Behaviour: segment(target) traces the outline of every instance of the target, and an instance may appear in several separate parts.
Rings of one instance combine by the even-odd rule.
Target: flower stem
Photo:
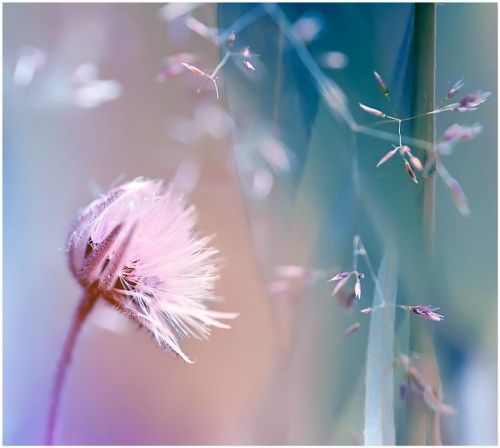
[[[52,445],[54,440],[54,436],[62,389],[64,385],[67,370],[71,361],[72,356],[76,341],[84,322],[95,304],[99,296],[91,291],[86,290],[74,315],[72,323],[64,344],[55,375],[54,388],[52,393],[45,442],[46,445]]]

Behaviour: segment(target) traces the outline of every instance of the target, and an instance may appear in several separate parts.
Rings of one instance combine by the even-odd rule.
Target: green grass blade
[[[379,269],[373,303],[373,307],[379,306],[383,304],[390,305],[375,311],[371,314],[367,355],[365,402],[365,414],[364,441],[365,445],[395,445],[395,436],[393,403],[394,385],[392,364],[393,360],[394,330],[395,309],[393,305],[396,301],[397,285],[397,259],[395,253],[386,250]]]

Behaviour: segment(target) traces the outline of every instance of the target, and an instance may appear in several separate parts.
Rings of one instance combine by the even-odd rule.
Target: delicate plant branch
[[[483,128],[477,123],[470,127],[455,124],[446,130],[438,144],[434,143],[434,130],[431,137],[427,135],[427,141],[413,139],[419,145],[415,145],[427,151],[427,160],[425,168],[418,158],[412,154],[410,149],[407,145],[403,145],[403,140],[401,129],[402,122],[431,116],[441,112],[450,111],[462,112],[474,110],[488,98],[489,92],[476,91],[466,96],[458,103],[453,103],[431,111],[418,114],[405,118],[399,118],[394,111],[395,116],[388,115],[382,111],[360,103],[360,107],[366,112],[374,116],[387,119],[383,123],[397,122],[398,128],[398,139],[399,145],[389,152],[377,163],[377,167],[388,161],[394,154],[399,153],[404,162],[405,168],[411,179],[416,183],[419,183],[414,169],[423,173],[425,179],[430,179],[427,185],[433,184],[432,175],[436,173],[442,178],[451,191],[454,200],[459,210],[464,216],[470,214],[466,198],[459,184],[448,172],[442,163],[438,163],[440,154],[445,155],[451,154],[452,148],[457,142],[469,140],[479,134]],[[434,187],[426,186],[424,190],[424,197],[428,197],[424,202],[424,210],[427,210],[425,219],[427,231],[433,234],[434,206],[429,191],[429,187],[433,191]],[[461,78],[448,92],[443,101],[454,97],[465,83]],[[388,90],[384,81],[378,73],[374,72],[376,81],[390,103]],[[375,133],[374,136],[380,136]]]
[[[380,118],[388,118],[387,122],[397,122],[398,126],[397,137],[390,133],[374,129],[368,126],[358,124],[354,119],[349,111],[344,94],[338,85],[332,80],[325,76],[303,43],[293,31],[293,27],[279,6],[275,4],[264,4],[262,10],[256,8],[245,15],[243,20],[239,20],[221,35],[225,39],[229,34],[229,29],[240,30],[252,23],[265,12],[274,20],[283,35],[287,37],[300,59],[312,76],[329,109],[346,123],[354,133],[359,133],[398,143],[398,151],[403,160],[406,171],[414,182],[418,183],[417,176],[414,170],[422,171],[424,178],[431,178],[436,171],[440,176],[444,171],[437,170],[438,162],[438,150],[433,138],[422,139],[406,136],[404,145],[401,130],[401,123],[408,121],[423,118],[447,111],[462,112],[473,111],[490,96],[490,92],[476,91],[467,95],[459,102],[450,104],[425,112],[413,114],[409,117],[400,118],[394,110],[394,116],[390,116],[381,111],[359,104],[362,108]],[[459,79],[442,99],[442,104],[456,96],[464,84],[464,79]],[[412,154],[408,145],[426,150],[428,160],[422,170],[420,160]],[[381,91],[392,106],[387,85],[383,79],[378,73],[374,71],[374,76]],[[426,210],[433,208],[433,201],[429,197],[426,201]],[[468,214],[468,209],[457,204],[462,214]],[[456,202],[456,195],[452,188],[452,194]],[[451,188],[447,179],[443,178],[446,184]],[[470,134],[472,139],[478,132]],[[433,181],[425,183],[433,185]],[[429,65],[427,59],[424,64]],[[416,54],[425,54],[421,51]],[[434,62],[430,65],[434,67]]]

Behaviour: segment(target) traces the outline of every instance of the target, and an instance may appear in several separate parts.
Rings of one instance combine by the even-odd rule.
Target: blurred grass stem
[[[434,110],[435,100],[436,65],[436,5],[431,3],[418,3],[415,5],[414,58],[415,63],[414,70],[412,116],[420,114],[422,101],[427,110]],[[423,221],[428,253],[432,256],[434,250],[435,226],[435,179],[433,175],[425,178],[423,184],[424,190]],[[431,143],[431,147],[424,156],[428,159],[436,157],[433,147],[436,133],[435,118],[434,114],[429,114],[421,117],[415,121],[413,129],[413,136]]]

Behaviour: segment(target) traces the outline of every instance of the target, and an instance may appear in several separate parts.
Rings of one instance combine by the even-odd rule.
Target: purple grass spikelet
[[[357,322],[350,326],[340,334],[339,338],[342,339],[343,339],[351,335],[357,331],[361,326],[360,323]]]
[[[395,148],[384,155],[380,161],[378,162],[376,166],[377,168],[388,160],[396,154],[399,149],[399,147],[397,147]]]
[[[387,86],[382,77],[375,71],[374,70],[374,75],[376,79],[378,85],[381,91],[384,95],[388,95],[389,93]]]
[[[409,306],[403,305],[399,305],[401,308],[414,313],[421,316],[426,320],[439,321],[443,320],[445,317],[441,315],[434,312],[437,310],[440,308],[434,308],[430,305],[426,306],[420,305],[413,305]]]
[[[349,277],[350,273],[346,272],[341,272],[337,274],[334,277],[327,281],[329,282],[333,281],[337,281]]]
[[[417,184],[418,184],[418,181],[414,171],[412,167],[409,162],[405,159],[404,162],[406,170],[411,179]]]
[[[465,82],[463,78],[462,78],[456,82],[448,92],[446,96],[447,99],[450,99],[456,95],[460,89],[464,86]]]
[[[355,295],[356,298],[359,299],[361,298],[361,284],[359,280],[360,279],[357,279],[355,285],[354,289]]]
[[[372,115],[383,118],[384,117],[386,117],[386,114],[377,109],[367,106],[361,103],[359,103],[359,106],[364,110]]]
[[[450,189],[454,200],[457,207],[462,215],[466,216],[470,214],[470,210],[468,204],[467,199],[459,183],[456,179],[449,179],[446,183]]]

